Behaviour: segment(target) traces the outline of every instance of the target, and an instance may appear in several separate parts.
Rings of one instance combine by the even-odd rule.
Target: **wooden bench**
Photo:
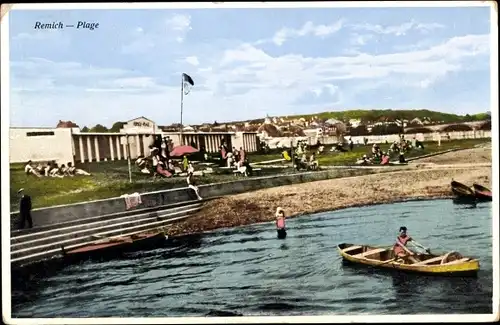
[[[440,261],[446,256],[444,255],[436,257],[426,260],[417,263],[411,264],[414,266],[418,266],[427,265],[431,263]]]
[[[358,255],[353,255],[353,257],[358,258],[362,258],[371,255],[375,254],[380,253],[387,250],[386,248],[379,248],[371,250],[370,250],[363,253],[357,254]]]
[[[352,251],[363,247],[361,246],[360,246],[355,245],[351,246],[341,251],[345,253],[346,253],[350,251]]]

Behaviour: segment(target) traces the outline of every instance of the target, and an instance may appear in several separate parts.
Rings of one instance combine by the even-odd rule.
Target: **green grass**
[[[24,164],[11,164],[10,171],[10,205],[12,211],[18,211],[18,204],[17,189],[22,188],[32,197],[33,208],[37,208],[116,197],[126,193],[140,192],[138,193],[186,187],[185,177],[157,178],[154,182],[151,175],[141,174],[134,164],[132,167],[132,183],[129,183],[128,172],[128,166],[126,161],[114,161],[112,162],[88,163],[76,166],[90,172],[93,176],[79,176],[63,178],[39,178],[24,174]],[[366,153],[370,153],[371,146],[363,146],[355,147],[353,152],[341,153],[332,153],[327,151],[331,148],[327,146],[324,154],[318,157],[320,166],[333,165],[351,165],[361,156]],[[407,154],[407,158],[455,148],[471,148],[478,144],[490,141],[485,140],[478,140],[443,141],[440,148],[433,142],[425,143],[425,150],[415,150]],[[241,176],[231,174],[214,173],[196,177],[196,180],[200,185],[241,179]],[[270,154],[249,154],[250,163],[261,161],[281,159],[281,150],[277,150]],[[284,169],[262,169],[262,175],[293,173],[297,171],[284,165]],[[383,150],[387,149],[389,145],[381,145]]]
[[[371,157],[371,149],[372,145],[355,145],[352,152],[351,151],[343,153],[337,152],[330,152],[331,146],[325,146],[324,153],[318,156],[318,161],[320,166],[329,166],[352,165],[365,154]],[[413,149],[404,156],[408,158],[444,151],[451,149],[459,148],[463,149],[472,148],[476,145],[490,142],[490,139],[467,139],[463,140],[442,141],[440,146],[438,146],[437,142],[425,142],[424,144],[425,150]],[[262,155],[253,154],[249,155],[250,162],[254,163],[269,160],[281,159],[281,149],[280,152],[270,154]],[[380,144],[382,151],[387,151],[391,144]],[[390,159],[397,159],[397,155],[393,155]]]
[[[18,199],[17,192],[19,188],[24,188],[26,193],[32,197],[33,209],[37,208],[116,197],[126,193],[140,192],[138,193],[186,187],[186,177],[157,178],[154,182],[152,176],[140,173],[136,166],[132,164],[132,183],[129,182],[128,165],[126,161],[114,161],[112,162],[87,163],[76,166],[92,173],[92,176],[80,176],[60,178],[43,177],[39,178],[24,174],[24,164],[11,164],[10,169],[10,201],[11,211],[18,211]],[[217,173],[196,177],[196,181],[200,185],[241,179],[241,176],[236,176],[231,173]],[[262,169],[262,175],[293,172],[291,168],[286,169]]]

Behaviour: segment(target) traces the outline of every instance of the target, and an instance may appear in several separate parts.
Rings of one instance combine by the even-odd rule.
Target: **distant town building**
[[[361,126],[361,120],[359,119],[351,119],[350,118],[349,123],[352,126],[350,127],[357,128],[360,124]]]

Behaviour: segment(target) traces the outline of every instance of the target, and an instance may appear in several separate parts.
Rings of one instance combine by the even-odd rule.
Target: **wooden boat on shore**
[[[470,187],[454,180],[452,180],[451,184],[451,188],[454,195],[455,195],[455,200],[453,200],[457,203],[474,203],[476,200],[476,194],[474,190]]]
[[[474,196],[475,198],[475,193],[473,189],[470,187],[466,185],[461,183],[454,180],[452,180],[451,184],[452,192],[457,196],[471,197]]]
[[[478,201],[484,201],[482,202],[488,201],[492,201],[492,194],[491,190],[483,186],[476,183],[473,184],[473,190],[474,188],[475,195]]]
[[[166,242],[166,236],[164,232],[145,232],[131,235],[129,236],[107,238],[95,241],[89,244],[85,244],[81,246],[67,250],[63,246],[62,249],[63,255],[66,260],[73,262],[89,259],[111,258],[119,256],[124,253],[157,248]]]
[[[338,244],[339,252],[345,262],[358,264],[376,268],[429,275],[454,276],[472,276],[476,275],[479,269],[479,261],[473,258],[465,257],[458,253],[453,251],[442,255],[424,254],[416,254],[413,256],[419,262],[403,261],[395,256],[392,248],[350,244],[346,243]]]

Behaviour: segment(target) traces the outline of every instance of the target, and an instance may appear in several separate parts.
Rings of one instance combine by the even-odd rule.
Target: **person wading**
[[[33,224],[31,214],[32,205],[31,198],[29,195],[24,194],[24,190],[22,187],[18,192],[18,193],[20,197],[20,222],[19,229],[24,229],[27,220],[29,228],[33,228]]]
[[[283,239],[286,238],[286,222],[285,220],[286,218],[284,210],[280,207],[278,207],[276,213],[276,221],[277,235],[279,239]]]

